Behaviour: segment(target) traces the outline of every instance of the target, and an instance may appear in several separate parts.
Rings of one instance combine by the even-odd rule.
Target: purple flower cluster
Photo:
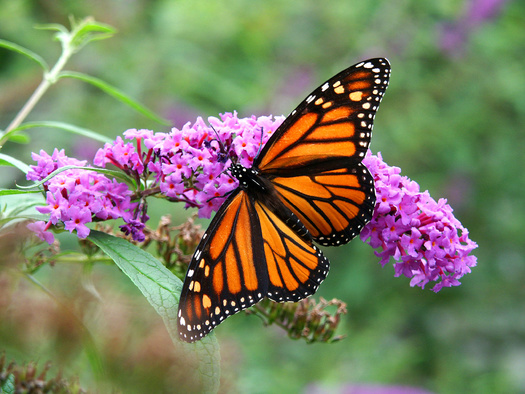
[[[228,193],[237,187],[237,181],[228,175],[226,171],[232,160],[250,168],[260,148],[282,122],[281,117],[262,117],[238,118],[236,113],[225,113],[218,118],[210,117],[207,125],[200,116],[192,126],[189,122],[180,129],[172,128],[171,133],[155,133],[149,130],[128,130],[124,133],[125,139],[136,140],[137,150],[131,142],[125,143],[119,136],[114,143],[108,144],[96,154],[94,164],[103,167],[109,162],[138,180],[142,179],[144,184],[150,189],[158,188],[161,194],[172,201],[184,201],[187,207],[198,207],[199,217],[209,218],[212,212],[218,210]]]
[[[36,208],[41,214],[50,214],[48,223],[41,221],[33,223],[27,226],[43,240],[49,243],[53,243],[54,235],[46,230],[62,221],[65,229],[71,232],[75,231],[80,239],[89,236],[89,228],[85,225],[95,219],[106,220],[122,218],[127,222],[132,220],[131,211],[136,207],[136,203],[131,202],[132,193],[124,183],[120,183],[94,171],[83,169],[66,169],[44,182],[44,189],[46,193],[46,205]],[[62,150],[55,149],[51,156],[42,150],[40,154],[32,153],[32,157],[38,164],[32,166],[27,175],[27,180],[41,181],[56,170],[68,166],[86,166],[86,162],[67,157]]]
[[[221,114],[220,119],[213,117],[208,118],[209,126],[199,117],[193,125],[188,123],[180,129],[175,128],[168,134],[158,133],[144,139],[144,145],[151,150],[153,159],[147,163],[147,168],[155,177],[155,184],[159,186],[162,194],[173,201],[184,201],[187,207],[198,207],[199,217],[210,218],[212,211],[217,211],[230,191],[237,187],[237,180],[229,176],[226,170],[230,165],[232,160],[250,168],[260,148],[282,122],[282,118],[262,117],[238,118],[236,113]]]
[[[143,228],[147,219],[145,198],[149,195],[160,194],[172,201],[184,201],[187,207],[198,207],[199,216],[209,218],[212,212],[218,209],[230,191],[237,187],[237,181],[228,175],[226,171],[232,161],[250,167],[259,150],[285,118],[268,116],[244,118],[239,119],[236,113],[225,113],[218,118],[210,117],[208,126],[200,117],[192,126],[189,122],[181,129],[173,128],[170,133],[155,133],[150,130],[131,129],[124,132],[125,139],[118,137],[113,143],[108,143],[95,154],[94,164],[101,168],[112,165],[136,181],[134,185],[119,183],[95,171],[80,169],[67,169],[44,183],[44,188],[47,193],[46,206],[37,208],[40,213],[50,214],[50,221],[33,223],[29,226],[41,239],[51,243],[54,239],[49,227],[62,222],[66,230],[76,230],[79,238],[88,237],[90,229],[85,224],[94,220],[106,220],[123,218],[126,224],[121,226],[122,231],[138,241],[144,240]],[[51,157],[42,150],[40,155],[32,154],[36,163],[28,174],[28,180],[40,181],[59,168],[66,166],[86,166],[86,162],[66,157],[63,151],[56,150]]]
[[[432,290],[436,292],[445,287],[460,285],[459,279],[476,265],[476,257],[470,254],[478,245],[469,239],[468,232],[452,214],[452,209],[443,198],[437,202],[429,195],[428,191],[420,192],[418,183],[400,175],[400,168],[389,166],[383,161],[380,152],[376,157],[368,152],[363,162],[374,176],[377,199],[375,213],[370,223],[364,227],[360,237],[374,248],[380,248],[382,252],[375,252],[384,267],[392,256],[396,262],[394,266],[396,277],[403,275],[411,279],[410,285],[423,287],[430,281],[438,281]]]
[[[146,197],[160,194],[169,200],[185,202],[186,207],[198,207],[200,217],[209,217],[213,211],[217,211],[230,191],[237,187],[237,181],[229,175],[227,170],[232,161],[250,167],[261,148],[282,122],[285,117],[262,117],[238,118],[236,113],[226,113],[217,118],[210,117],[207,124],[200,118],[192,125],[188,123],[180,129],[173,128],[170,133],[155,133],[150,130],[127,130],[124,134],[125,140],[119,137],[112,143],[107,144],[95,154],[94,164],[102,168],[111,163],[134,181],[129,184],[119,183],[96,171],[83,169],[66,169],[44,183],[47,206],[37,208],[39,212],[51,215],[49,221],[33,223],[30,227],[42,239],[51,243],[54,236],[48,232],[51,226],[62,222],[66,230],[75,231],[80,238],[84,238],[90,233],[86,223],[96,220],[124,219],[123,231],[139,241],[144,239],[143,229],[148,219]],[[381,155],[375,156],[368,153],[364,161],[375,179],[377,202],[373,220],[362,230],[361,239],[382,250],[376,253],[384,266],[393,256],[396,276],[412,277],[411,284],[423,287],[430,281],[438,282],[432,290],[458,285],[458,280],[476,264],[476,257],[468,255],[477,245],[468,238],[468,233],[454,217],[450,206],[442,199],[437,202],[431,198],[428,192],[420,192],[418,184],[400,175],[400,169],[383,163]],[[38,165],[32,166],[27,179],[40,181],[59,168],[67,166],[86,166],[86,163],[65,156],[63,151],[55,150],[51,157],[44,152],[32,155]]]

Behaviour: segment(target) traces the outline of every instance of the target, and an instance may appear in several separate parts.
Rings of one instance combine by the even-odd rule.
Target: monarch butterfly
[[[295,302],[314,294],[329,271],[329,261],[311,241],[327,246],[344,245],[357,235],[372,216],[376,201],[373,177],[361,162],[369,146],[375,113],[389,82],[390,66],[387,59],[377,58],[360,62],[337,74],[315,90],[289,115],[264,146],[249,169],[234,163],[230,168],[231,175],[239,180],[239,187],[232,192],[216,214],[192,257],[182,289],[178,313],[178,327],[180,339],[187,342],[193,342],[202,338],[227,317],[251,306],[265,297],[277,302],[290,301]]]

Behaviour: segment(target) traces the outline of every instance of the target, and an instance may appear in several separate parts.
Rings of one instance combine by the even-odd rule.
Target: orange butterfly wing
[[[268,271],[268,287],[265,296],[274,301],[280,302],[287,301],[295,302],[314,294],[320,284],[327,276],[329,269],[329,262],[319,249],[313,245],[309,238],[300,236],[296,230],[292,229],[289,222],[285,222],[262,202],[256,200],[255,205],[262,231],[265,265]],[[291,211],[289,219],[294,217]]]
[[[373,179],[369,172],[361,162],[347,167],[320,172],[316,174],[295,176],[296,177],[277,177],[271,179],[282,201],[299,219],[308,230],[315,241],[322,245],[329,246],[335,246],[345,244],[355,237],[372,217],[375,205],[375,195]]]
[[[227,317],[251,306],[266,297],[276,301],[297,301],[314,293],[328,272],[329,263],[320,250],[315,247],[309,240],[302,238],[278,217],[263,203],[255,200],[244,191],[238,189],[223,205],[215,216],[197,248],[191,261],[181,295],[178,314],[178,328],[180,338],[187,342],[193,342],[204,336]]]
[[[378,58],[359,63],[341,72],[319,87],[299,105],[276,131],[254,163],[264,177],[271,181],[285,205],[298,217],[316,241],[323,245],[340,245],[348,242],[355,237],[372,217],[376,199],[373,179],[368,170],[361,163],[369,147],[375,114],[389,82],[390,66],[386,59]]]
[[[266,144],[254,162],[254,167],[258,167],[265,176],[271,175],[296,174],[298,170],[302,173],[316,173],[319,168],[332,169],[344,167],[346,163],[360,163],[364,157],[369,145],[376,111],[388,85],[390,73],[390,65],[386,59],[378,58],[361,62],[341,72],[323,84],[305,99],[285,120]]]
[[[252,169],[236,168],[241,185],[220,208],[203,237],[191,261],[182,290],[178,315],[178,327],[181,340],[191,342],[200,339],[227,317],[256,303],[264,297],[277,301],[297,301],[314,293],[329,271],[329,262],[312,243],[312,239],[324,245],[341,245],[354,237],[371,218],[375,202],[375,192],[371,175],[361,163],[369,146],[375,113],[389,81],[390,67],[387,59],[371,59],[353,66],[336,75],[317,89],[298,106],[275,132],[255,160]]]

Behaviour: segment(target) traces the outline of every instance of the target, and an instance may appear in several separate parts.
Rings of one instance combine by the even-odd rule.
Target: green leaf
[[[5,40],[0,39],[0,46],[5,48],[16,52],[25,56],[39,64],[46,74],[49,70],[49,67],[44,59],[39,55],[30,50],[19,45]]]
[[[88,129],[62,122],[52,121],[36,121],[34,122],[28,122],[23,124],[12,130],[8,133],[9,135],[16,132],[23,130],[32,128],[41,127],[55,128],[65,130],[69,132],[96,140],[104,143],[113,141],[111,139],[105,136]]]
[[[71,20],[73,39],[74,44],[80,48],[81,47],[92,41],[105,39],[112,37],[116,33],[116,29],[109,25],[95,21],[93,18],[88,17],[77,24],[74,20]]]
[[[125,240],[98,231],[92,230],[88,238],[116,263],[121,270],[130,278],[162,318],[177,349],[182,351],[184,359],[184,364],[196,362],[196,379],[202,386],[202,392],[216,392],[219,387],[220,369],[219,346],[215,337],[212,333],[201,340],[191,344],[182,342],[178,339],[177,324],[177,311],[180,293],[182,288],[182,282],[153,256]]]
[[[14,394],[15,392],[15,376],[14,374],[10,374],[7,378],[2,386],[0,386],[0,393],[10,394]]]
[[[128,96],[122,91],[100,79],[79,72],[69,71],[63,71],[58,76],[58,78],[65,78],[65,77],[78,79],[88,83],[100,89],[106,93],[134,109],[145,116],[163,125],[169,125],[170,121],[159,116]]]
[[[29,170],[29,166],[21,161],[8,155],[7,155],[0,153],[0,166],[10,166],[15,167],[19,169],[25,174],[27,174]]]
[[[46,222],[49,221],[49,215],[44,215],[36,213],[37,214],[31,215],[32,214],[24,215],[19,215],[11,217],[0,217],[0,228],[3,228],[7,226],[11,223],[16,223],[22,221],[42,221]]]
[[[36,207],[44,205],[45,199],[41,193],[25,193],[21,194],[3,193],[0,196],[0,227],[4,226],[11,222],[30,219],[33,220],[42,220],[46,221],[49,220],[49,215],[43,215],[36,210]]]
[[[35,190],[29,190],[9,189],[0,189],[0,196],[14,195],[21,194],[30,194],[41,193],[41,191]]]
[[[98,172],[123,181],[132,186],[132,188],[137,188],[137,184],[134,178],[130,176],[119,170],[113,170],[102,168],[96,167],[78,166],[68,165],[57,169],[40,181],[29,185],[24,186],[18,185],[19,188],[24,190],[29,189],[35,188],[41,185],[58,174],[64,171],[72,169],[78,169],[82,170]]]
[[[78,51],[89,42],[108,38],[114,35],[117,30],[109,25],[97,22],[90,16],[77,22],[73,17],[70,18],[71,30],[70,32],[65,26],[58,24],[43,24],[35,26],[38,29],[56,31],[55,38],[59,41],[64,48],[73,53]]]
[[[31,141],[30,140],[29,136],[25,133],[20,133],[14,134],[8,133],[9,135],[9,141],[20,144],[27,144]]]
[[[35,25],[35,28],[41,30],[49,30],[61,32],[67,34],[68,32],[67,28],[64,26],[60,24],[56,23],[51,23],[53,24],[39,24]]]

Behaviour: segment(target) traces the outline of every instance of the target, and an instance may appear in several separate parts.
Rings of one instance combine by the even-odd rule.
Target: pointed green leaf
[[[5,154],[0,153],[0,166],[11,166],[16,167],[25,174],[27,174],[29,170],[29,166],[21,161],[15,158]]]
[[[88,238],[98,246],[107,255],[111,258],[139,289],[162,318],[176,347],[184,353],[185,363],[197,361],[196,370],[198,382],[202,385],[201,389],[205,392],[216,392],[219,386],[220,370],[220,361],[219,348],[216,338],[212,333],[203,339],[192,344],[182,342],[178,339],[177,324],[177,313],[179,298],[183,283],[170,271],[151,255],[127,241],[98,231],[92,230]]]
[[[122,91],[100,79],[82,73],[71,71],[64,71],[59,74],[58,78],[65,78],[65,77],[78,79],[88,83],[100,89],[120,101],[126,104],[145,116],[161,124],[167,125],[171,124],[168,120],[161,117],[156,114],[128,96]]]
[[[27,144],[31,141],[30,140],[29,136],[25,133],[19,133],[13,134],[10,132],[8,133],[7,133],[9,141],[20,144]]]
[[[92,41],[105,39],[112,37],[116,33],[116,29],[109,25],[98,22],[91,18],[86,18],[77,25],[71,24],[75,27],[72,32],[74,35],[73,40],[79,47],[83,46]]]
[[[35,25],[35,28],[41,30],[47,30],[56,31],[68,34],[68,31],[66,27],[60,24],[56,23],[52,23],[50,24],[39,24]]]
[[[39,55],[32,51],[17,44],[4,40],[0,39],[0,47],[3,47],[19,53],[25,56],[39,64],[44,71],[44,72],[48,72],[49,68],[45,60]]]
[[[39,127],[45,127],[61,129],[69,132],[96,140],[104,143],[113,141],[111,139],[101,134],[95,132],[91,130],[70,124],[62,122],[52,121],[37,121],[31,122],[24,123],[16,128],[10,131],[9,134],[11,134],[22,130]]]
[[[11,195],[24,194],[31,194],[42,193],[41,191],[35,190],[28,190],[10,189],[0,189],[0,197],[3,196]]]

